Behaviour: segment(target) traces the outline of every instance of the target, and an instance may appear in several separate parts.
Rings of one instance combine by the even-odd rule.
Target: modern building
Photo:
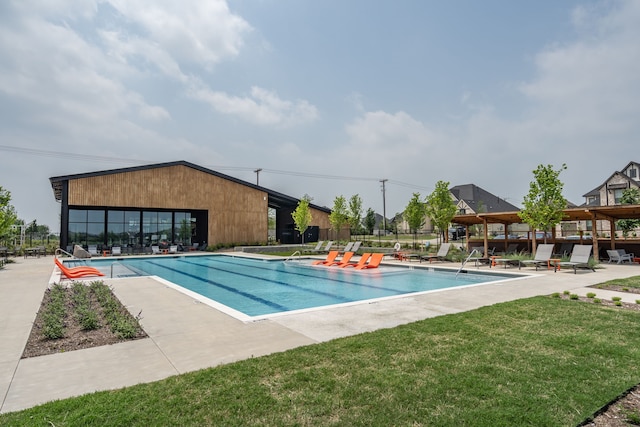
[[[258,186],[185,161],[172,162],[55,177],[49,178],[56,200],[61,203],[60,246],[65,249],[74,244],[142,248],[157,244],[179,243],[186,247],[194,243],[212,245],[268,244],[269,236],[269,211],[275,218],[275,239],[284,243],[297,243],[299,239],[291,215],[299,203],[298,199]],[[305,242],[317,240],[318,230],[330,228],[329,217],[330,209],[311,205],[313,221],[305,236]]]

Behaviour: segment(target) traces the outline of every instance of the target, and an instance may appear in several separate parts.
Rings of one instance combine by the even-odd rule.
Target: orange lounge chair
[[[364,265],[370,257],[372,253],[363,253],[363,254],[358,262],[359,263],[345,263],[344,265],[340,265],[338,266],[342,268],[351,267],[355,267],[360,265]]]
[[[338,251],[330,251],[327,256],[325,260],[321,260],[315,261],[311,264],[314,265],[329,265],[329,264],[334,262],[336,259],[339,253]]]
[[[350,260],[353,256],[355,252],[346,252],[339,261],[335,261],[331,263],[324,265],[331,266],[337,266],[339,267],[346,264],[349,264]]]
[[[384,256],[384,253],[373,253],[368,263],[356,266],[355,268],[358,269],[362,269],[377,268],[381,262]]]
[[[84,266],[77,267],[73,268],[68,268],[61,262],[56,258],[54,258],[54,262],[61,271],[64,276],[70,279],[80,278],[87,276],[104,276],[104,274],[98,270],[92,267]]]

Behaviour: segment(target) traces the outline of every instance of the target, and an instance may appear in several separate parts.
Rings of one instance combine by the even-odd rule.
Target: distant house
[[[519,211],[518,207],[474,184],[466,184],[452,187],[450,189],[451,196],[457,208],[457,214],[466,214],[487,213],[508,212]],[[403,218],[395,218],[398,225],[398,232],[410,233],[408,225]],[[489,227],[489,232],[495,234],[504,232],[504,227],[500,224],[491,224]],[[429,218],[426,218],[425,224],[422,231],[430,232],[434,230]],[[522,231],[527,231],[525,226]]]
[[[458,214],[490,213],[501,212],[509,212],[518,211],[519,208],[503,199],[489,192],[474,184],[466,184],[452,187],[450,190],[458,209]]]
[[[585,197],[585,206],[608,206],[620,204],[620,199],[625,189],[633,188],[640,188],[640,163],[635,162],[631,162],[620,171],[616,171],[611,175],[600,185],[582,196]]]
[[[582,206],[588,207],[597,206],[610,206],[621,205],[620,200],[625,190],[632,188],[640,189],[640,163],[631,161],[619,171],[616,171],[612,174],[600,185],[583,195],[585,202]],[[605,234],[611,232],[609,225],[609,221],[598,221],[596,228],[597,232]],[[591,221],[585,221],[576,225],[580,229],[591,232],[593,229],[593,225]],[[562,231],[566,233],[567,229]]]

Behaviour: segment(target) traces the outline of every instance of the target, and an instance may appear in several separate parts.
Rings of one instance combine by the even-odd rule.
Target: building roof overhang
[[[640,219],[640,205],[617,205],[615,206],[593,206],[565,209],[563,221],[574,221],[600,219],[608,219],[612,220],[627,219]],[[482,224],[486,221],[488,223],[510,224],[523,222],[516,212],[485,213],[456,215],[451,222],[459,224],[466,225]]]
[[[171,162],[107,170],[54,177],[50,177],[50,181],[56,201],[62,201],[64,183],[71,180],[123,173],[176,166],[184,166],[233,182],[265,192],[268,196],[269,207],[273,208],[296,207],[299,202],[299,199],[253,184],[186,161]],[[330,208],[310,204],[310,207],[328,213],[332,212]]]

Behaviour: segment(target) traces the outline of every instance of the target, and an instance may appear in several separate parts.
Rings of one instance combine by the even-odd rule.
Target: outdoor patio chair
[[[571,256],[570,261],[557,263],[554,267],[554,270],[556,273],[558,269],[564,267],[569,267],[573,268],[575,274],[577,274],[577,269],[580,268],[589,269],[595,272],[595,269],[589,265],[589,259],[591,255],[592,247],[591,245],[580,245],[578,244],[573,247],[573,250]]]
[[[302,252],[305,253],[316,253],[320,251],[324,241],[320,240],[321,241],[318,241],[315,247],[311,249],[303,249]]]
[[[312,265],[327,265],[334,262],[338,256],[339,255],[339,251],[330,251],[327,255],[326,259],[324,260],[319,260],[312,262]]]
[[[122,255],[121,247],[119,246],[114,246],[113,248],[112,246],[111,254],[114,256]]]
[[[88,248],[88,253],[92,256],[98,256],[99,254],[98,255],[97,245],[89,245]]]
[[[443,243],[440,247],[438,251],[435,255],[426,255],[420,256],[420,262],[422,262],[422,260],[428,260],[430,263],[434,260],[439,261],[437,260],[443,261],[445,260],[450,248],[451,244],[452,243]]]
[[[336,260],[332,262],[324,264],[322,265],[329,266],[338,266],[338,267],[349,263],[354,254],[354,252],[345,252],[345,253],[341,258],[340,260]]]
[[[623,249],[616,250],[608,250],[606,251],[609,258],[609,263],[614,262],[620,264],[627,260],[629,263],[633,263],[633,258],[636,256],[632,253],[628,253]]]
[[[369,269],[378,268],[379,265],[383,259],[384,255],[384,253],[373,253],[370,258],[368,262],[360,265],[356,265],[354,268],[358,270],[365,269]]]
[[[521,260],[519,266],[535,266],[537,271],[539,266],[543,266],[544,265],[549,266],[549,261],[552,257],[554,245],[552,244],[538,244],[534,259],[530,260]]]
[[[151,247],[152,253],[153,255],[157,255],[161,254],[161,252],[159,246],[153,245]]]
[[[177,254],[178,252],[178,246],[176,245],[170,245],[168,251],[169,254]]]
[[[370,257],[371,257],[371,253],[363,253],[363,255],[362,255],[357,263],[346,263],[338,266],[341,268],[354,267],[355,267],[366,264]]]

